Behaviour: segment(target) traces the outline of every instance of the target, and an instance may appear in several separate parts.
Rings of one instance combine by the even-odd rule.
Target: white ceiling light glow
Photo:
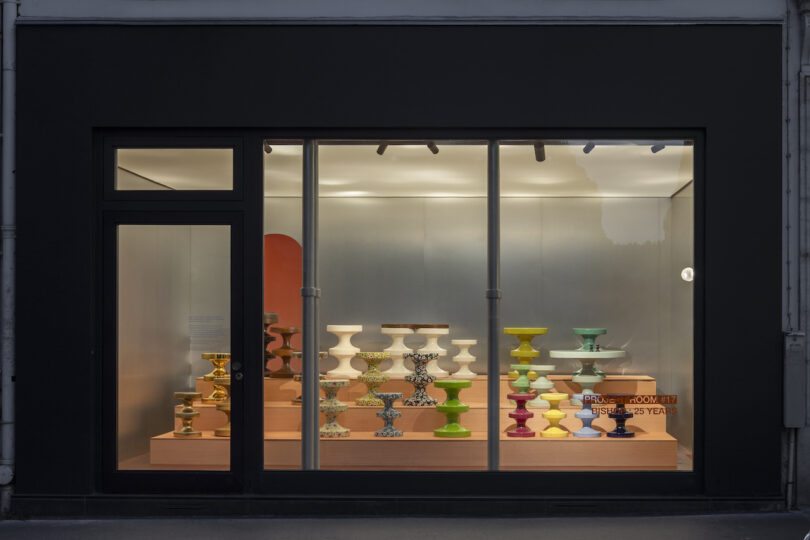
[[[670,197],[690,182],[693,176],[693,146],[668,140],[663,150],[652,155],[650,141],[586,141],[527,141],[519,144],[501,143],[500,148],[501,197]],[[433,154],[426,144],[398,144],[388,141],[359,144],[319,144],[319,194],[323,197],[486,197],[487,149],[485,144],[460,144],[437,140],[438,154]],[[129,149],[126,154],[119,152],[119,165],[135,173],[175,189],[190,185],[218,185],[224,176],[232,175],[232,151],[228,149],[196,156],[182,155],[171,149]],[[272,153],[264,153],[265,197],[301,197],[302,145],[269,141]],[[582,148],[589,143],[595,145],[595,151],[585,155]],[[377,152],[381,145],[387,145],[382,155]],[[199,149],[209,153],[213,149]]]

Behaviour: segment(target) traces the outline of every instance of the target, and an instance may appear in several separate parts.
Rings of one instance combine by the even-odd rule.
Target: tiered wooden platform
[[[350,438],[322,439],[320,443],[320,464],[323,469],[435,469],[472,470],[486,468],[486,378],[478,376],[470,389],[462,390],[461,399],[470,406],[470,411],[462,415],[462,424],[473,431],[472,438],[448,439],[434,437],[432,430],[445,424],[445,416],[433,408],[396,406],[403,415],[395,424],[406,433],[403,438],[377,439],[372,433],[383,424],[375,415],[379,408],[354,406],[354,399],[365,394],[365,386],[356,380],[337,396],[350,407],[339,418],[340,424],[352,430]],[[521,439],[507,437],[505,433],[514,423],[507,414],[515,408],[505,397],[511,390],[507,376],[501,376],[501,468],[532,470],[663,470],[677,468],[677,441],[666,432],[666,411],[663,405],[628,405],[629,410],[637,413],[626,424],[637,435],[630,439],[613,439],[603,436],[597,439],[566,438],[550,439],[540,437]],[[287,379],[264,378],[264,456],[266,469],[295,469],[300,467],[301,435],[301,406],[292,402],[300,393],[300,383]],[[226,466],[229,462],[229,439],[213,436],[213,429],[225,423],[225,416],[212,405],[197,402],[194,407],[201,412],[193,425],[204,433],[202,438],[180,439],[168,433],[152,438],[150,464],[157,466]],[[627,393],[639,395],[656,395],[656,380],[647,376],[608,375],[595,389],[598,393]],[[560,403],[567,416],[560,425],[570,431],[578,430],[582,423],[573,416],[578,409],[567,400]],[[572,383],[570,375],[551,375],[557,391],[571,394],[579,391],[579,385]],[[382,385],[381,391],[411,393],[413,386],[401,380],[391,380]],[[541,415],[543,408],[530,408],[536,416],[527,423],[535,432],[543,429],[549,424]],[[609,431],[616,425],[607,415],[603,415],[592,424],[596,430]],[[212,391],[211,383],[197,379],[197,390],[207,396]],[[430,385],[427,392],[442,402],[445,392]]]

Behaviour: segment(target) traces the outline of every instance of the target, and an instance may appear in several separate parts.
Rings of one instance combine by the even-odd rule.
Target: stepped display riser
[[[320,440],[320,462],[323,469],[484,469],[486,465],[486,377],[480,376],[472,380],[472,387],[462,390],[461,399],[471,407],[464,417],[464,425],[473,431],[471,439],[447,439],[432,437],[432,431],[445,423],[446,417],[431,407],[407,407],[397,404],[397,409],[403,414],[396,426],[406,432],[403,438],[385,439],[375,438],[372,433],[383,425],[376,413],[379,407],[360,407],[353,405],[355,399],[364,395],[367,390],[362,382],[354,380],[338,393],[338,398],[350,406],[341,416],[341,424],[352,430],[351,438]],[[630,410],[643,409],[644,413],[635,415],[626,425],[638,435],[632,439],[576,438],[570,435],[566,438],[510,439],[503,433],[515,423],[507,414],[515,407],[506,400],[506,394],[513,392],[507,376],[501,374],[501,469],[547,470],[564,469],[589,470],[618,469],[629,470],[673,469],[677,468],[677,441],[666,433],[666,411],[663,405],[629,405]],[[291,401],[301,394],[301,383],[288,379],[265,379],[264,379],[265,468],[295,469],[300,467],[301,407]],[[211,430],[224,424],[227,418],[212,405],[195,402],[195,407],[200,413],[193,426],[204,433],[202,438],[184,439],[173,437],[171,432],[152,438],[150,460],[156,467],[228,467],[231,439],[214,437]],[[602,394],[625,393],[640,395],[656,395],[656,380],[647,376],[608,375],[605,381],[596,385],[595,391]],[[548,375],[557,392],[572,394],[582,389],[571,381],[571,375]],[[572,432],[582,427],[573,414],[580,409],[564,399],[560,408],[569,414],[559,425]],[[379,391],[402,392],[406,397],[412,395],[413,387],[403,380],[392,380],[383,384]],[[606,414],[593,421],[593,427],[601,431],[610,431],[616,425]],[[537,415],[528,422],[533,430],[540,431],[549,423],[538,414],[542,408],[529,408]],[[212,384],[199,378],[195,390],[209,396]],[[445,396],[444,391],[430,384],[426,391],[441,402]]]
[[[501,468],[541,470],[568,469],[596,470],[603,469],[675,469],[677,465],[677,440],[666,434],[642,434],[632,439],[579,439],[571,437],[558,439],[539,438],[531,439],[506,439],[505,434],[500,442]],[[486,463],[486,442],[480,433],[469,439],[413,438],[375,439],[372,433],[356,433],[353,438],[320,440],[320,468],[357,469],[482,469]],[[155,465],[171,465],[228,466],[230,453],[229,440],[215,437],[209,432],[205,432],[200,439],[178,439],[169,434],[153,438],[151,442],[151,463]],[[298,468],[300,464],[300,441],[266,433],[264,444],[265,468]]]
[[[656,380],[650,377],[642,376],[608,375],[605,381],[596,385],[595,392],[600,394],[623,393],[638,395],[654,395],[656,391]],[[301,394],[301,383],[290,379],[276,379],[264,378],[264,402],[290,402]],[[487,387],[486,377],[480,376],[472,380],[472,387],[463,390],[460,396],[465,403],[486,403]],[[352,403],[368,391],[361,381],[352,380],[350,385],[338,391],[338,399],[347,403]],[[548,378],[555,383],[555,391],[571,394],[582,391],[580,385],[572,382],[571,375],[549,375]],[[382,392],[402,392],[406,398],[413,393],[413,386],[402,380],[388,380],[378,390]],[[196,382],[196,390],[206,396],[213,392],[212,383],[198,378]],[[502,374],[500,386],[501,399],[504,400],[506,394],[514,391],[509,384],[509,378]],[[446,398],[443,390],[435,388],[433,384],[428,384],[427,393],[441,402]]]
[[[404,415],[396,421],[397,428],[409,432],[415,431],[429,432],[444,425],[446,417],[431,407],[405,407],[398,401],[395,407]],[[301,406],[265,404],[264,413],[264,431],[301,431]],[[340,415],[340,424],[354,431],[373,431],[382,427],[382,421],[376,417],[377,407],[361,407],[350,404],[347,410]],[[637,414],[627,422],[627,426],[649,432],[666,432],[666,416],[663,405],[639,405],[634,407],[646,411],[642,414]],[[195,404],[195,408],[201,415],[194,420],[194,427],[198,430],[212,430],[226,422],[224,414],[215,410],[215,405]],[[470,404],[470,411],[464,414],[464,426],[474,431],[486,431],[486,409],[484,404]],[[569,415],[561,423],[562,427],[576,431],[583,424],[573,416],[580,409],[564,403],[561,409]],[[514,406],[504,402],[501,408],[501,427],[504,429],[514,424],[514,420],[507,417],[508,412],[514,410]],[[534,430],[545,428],[549,423],[537,413],[546,409],[529,409],[536,413],[535,418],[529,420],[530,427]],[[601,415],[593,424],[595,429],[612,430],[616,423],[605,415]],[[326,421],[322,413],[319,421],[321,425]],[[181,420],[176,420],[176,426],[180,425]]]

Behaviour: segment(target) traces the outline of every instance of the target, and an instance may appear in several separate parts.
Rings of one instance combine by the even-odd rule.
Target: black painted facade
[[[522,506],[536,512],[608,512],[620,498],[623,511],[704,511],[779,507],[781,496],[781,418],[768,403],[780,403],[782,376],[781,303],[781,27],[775,26],[105,26],[21,25],[18,29],[18,135],[17,460],[15,511],[31,515],[315,513],[468,513],[505,515]],[[261,142],[263,138],[576,138],[596,135],[635,138],[663,136],[696,139],[696,270],[695,337],[695,472],[530,473],[526,472],[264,472],[261,467]],[[107,315],[113,302],[111,231],[116,222],[188,222],[230,223],[243,241],[234,243],[233,350],[257,361],[245,363],[245,379],[234,386],[232,472],[115,472],[112,463],[115,353]],[[109,192],[109,143],[114,139],[180,143],[201,138],[233,140],[239,149],[235,192],[227,197],[176,193],[164,202],[143,194]],[[543,484],[563,495],[548,500]],[[755,389],[770,397],[765,401],[749,397]]]

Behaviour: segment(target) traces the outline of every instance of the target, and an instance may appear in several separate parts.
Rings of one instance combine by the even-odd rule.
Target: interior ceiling
[[[670,197],[693,179],[693,146],[673,142],[657,153],[651,153],[650,143],[598,144],[588,155],[583,152],[584,141],[572,141],[568,144],[546,144],[546,161],[536,162],[533,144],[502,144],[500,148],[501,194],[506,197]],[[377,155],[377,144],[320,144],[318,169],[321,197],[486,197],[486,146],[482,144],[443,144],[438,140],[439,153],[434,156],[425,144],[389,145],[383,155]],[[119,151],[119,165],[137,174],[175,189],[222,189],[224,180],[229,190],[232,171],[230,150],[190,149],[172,150],[128,149]],[[264,155],[265,197],[301,197],[302,145],[272,144],[272,152]]]

